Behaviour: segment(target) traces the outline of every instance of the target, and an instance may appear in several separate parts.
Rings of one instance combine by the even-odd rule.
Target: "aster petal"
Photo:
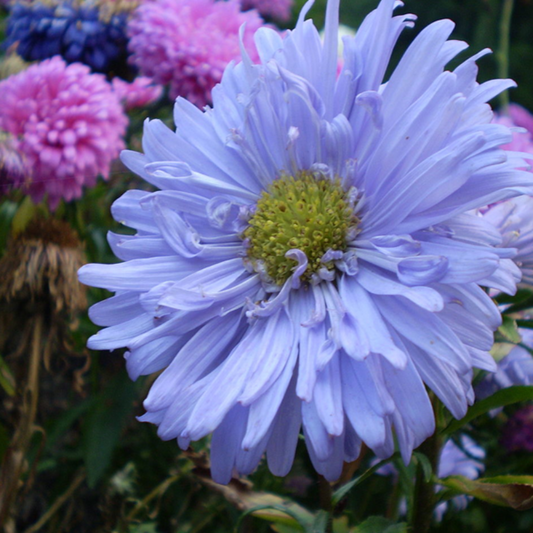
[[[257,446],[266,435],[278,413],[281,404],[287,396],[291,380],[294,374],[294,367],[296,362],[298,351],[295,343],[292,348],[291,354],[285,365],[280,375],[267,391],[259,398],[255,401],[251,402],[248,421],[245,435],[242,444],[243,449],[248,449]],[[291,393],[294,394],[294,386],[292,386]]]
[[[379,295],[397,295],[402,296],[429,311],[440,311],[443,307],[443,303],[442,296],[435,290],[429,287],[416,286],[410,287],[402,284],[395,280],[384,271],[380,271],[372,267],[366,265],[357,275],[357,281],[365,290],[372,294]]]
[[[353,316],[357,316],[362,328],[365,332],[368,339],[370,351],[382,355],[386,358],[395,366],[399,368],[403,368],[407,361],[407,355],[393,343],[392,337],[384,321],[375,305],[374,305],[370,296],[355,279],[345,275],[341,277],[339,290],[341,297],[347,308],[351,312]]]
[[[392,327],[403,336],[427,352],[451,365],[460,373],[466,372],[470,367],[470,358],[465,348],[452,329],[447,326],[437,315],[406,302],[400,302],[397,297],[381,296],[375,300],[381,313]],[[425,328],[420,328],[418,324],[425,324]]]
[[[301,412],[301,403],[295,393],[293,384],[288,387],[284,398],[278,410],[278,413],[272,427],[272,433],[266,449],[268,466],[274,475],[281,476],[287,475],[291,468],[295,454],[299,435],[302,417]]]
[[[103,326],[113,326],[134,318],[144,313],[144,311],[139,301],[139,294],[128,292],[117,294],[111,298],[94,304],[89,310],[89,316],[96,325]]]
[[[314,392],[314,400],[318,415],[329,435],[340,436],[344,430],[344,414],[342,398],[341,371],[340,370],[339,358],[336,354],[329,363],[318,375]]]
[[[211,474],[214,481],[223,484],[227,484],[231,480],[237,454],[244,434],[248,409],[236,404],[226,416],[222,422],[213,433],[211,445]]]
[[[212,380],[195,406],[191,416],[184,436],[195,440],[213,431],[218,425],[228,411],[245,390],[250,375],[254,376],[255,363],[257,359],[266,361],[266,354],[274,353],[274,357],[285,358],[290,354],[290,344],[288,351],[282,339],[278,339],[273,333],[276,325],[290,323],[284,310],[280,310],[275,314],[262,321],[257,322],[249,329],[247,333],[220,367],[216,379]],[[248,390],[247,394],[256,393],[260,387],[264,387],[269,379],[277,369],[271,367],[271,374],[266,379],[259,374],[252,383],[257,390]],[[254,346],[255,359],[245,356]]]

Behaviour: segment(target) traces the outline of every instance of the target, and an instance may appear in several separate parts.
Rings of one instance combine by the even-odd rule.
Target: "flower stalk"
[[[498,74],[500,79],[506,79],[509,75],[509,58],[510,40],[511,22],[514,4],[514,0],[503,0],[502,13],[500,22],[499,35],[500,39],[498,52],[496,56],[498,64]],[[500,93],[500,102],[501,108],[505,111],[509,104],[509,94],[507,90]]]
[[[435,413],[436,427],[434,434],[419,447],[419,452],[427,457],[431,466],[432,475],[428,478],[424,470],[422,462],[418,461],[414,492],[413,507],[411,518],[411,526],[413,531],[417,533],[427,533],[430,529],[436,503],[435,480],[438,470],[439,460],[443,444],[443,439],[441,434],[441,430],[445,425],[445,418],[443,415],[443,406],[435,397],[433,401]]]

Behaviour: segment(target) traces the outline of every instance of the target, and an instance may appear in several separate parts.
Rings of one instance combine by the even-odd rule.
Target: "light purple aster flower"
[[[253,471],[265,451],[271,472],[279,476],[289,473],[301,429],[314,467],[329,480],[338,479],[344,462],[356,459],[363,441],[382,459],[394,453],[395,436],[404,459],[435,430],[434,416],[426,385],[460,418],[473,400],[472,367],[494,370],[495,364],[489,353],[501,316],[481,285],[513,292],[520,272],[511,260],[514,251],[500,247],[500,233],[470,210],[532,191],[532,179],[518,155],[498,149],[512,137],[507,127],[491,124],[492,111],[486,102],[514,83],[508,80],[476,83],[478,53],[451,72],[443,67],[468,45],[448,39],[455,25],[448,19],[434,23],[420,33],[385,84],[383,79],[395,43],[404,28],[412,26],[414,15],[392,15],[401,2],[385,0],[364,20],[355,37],[345,40],[343,68],[337,77],[338,0],[328,1],[324,42],[306,15],[313,2],[305,4],[295,29],[282,39],[277,32],[263,27],[254,36],[261,63],[255,65],[243,49],[243,62],[229,65],[213,94],[213,107],[202,111],[181,97],[175,104],[175,133],[158,120],[145,122],[142,154],[125,151],[122,161],[160,191],[129,191],[112,206],[113,217],[138,231],[136,236],[109,234],[109,243],[123,264],[84,266],[80,271],[81,282],[115,291],[115,296],[92,307],[89,315],[96,324],[107,327],[89,340],[91,349],[127,348],[127,367],[131,377],[163,371],[152,385],[141,420],[158,424],[161,439],[177,439],[181,447],[212,433],[212,477],[219,482]]]
[[[477,385],[475,390],[477,399],[483,399],[490,396],[499,390],[516,385],[533,385],[533,358],[526,348],[519,346],[515,346],[498,364],[495,372],[487,376]],[[529,347],[533,348],[533,330],[529,329],[520,328],[519,332],[522,337],[522,343]]]
[[[439,462],[438,471],[438,478],[444,478],[450,476],[463,476],[469,479],[473,480],[477,479],[484,470],[485,451],[469,437],[465,435],[460,436],[460,446],[452,440],[447,441],[442,450]],[[450,509],[450,505],[455,511],[464,510],[472,498],[466,495],[460,495],[447,502],[443,502],[438,505],[435,510],[436,519],[440,521],[446,511]]]
[[[492,206],[484,213],[484,219],[496,227],[500,232],[502,236],[502,246],[517,249],[517,253],[513,260],[520,269],[522,273],[522,277],[520,285],[524,287],[533,287],[533,198],[530,196],[520,196]]]

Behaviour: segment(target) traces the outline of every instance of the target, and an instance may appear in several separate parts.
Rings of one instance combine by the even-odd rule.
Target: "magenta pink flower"
[[[122,137],[126,131],[127,120],[122,107],[110,84],[99,74],[92,74],[87,66],[77,63],[68,66],[60,57],[53,57],[8,78],[0,83],[0,93],[3,101],[0,107],[0,128],[13,135],[16,148],[23,156],[32,172],[31,182],[25,188],[36,203],[47,194],[50,208],[55,210],[61,198],[68,201],[81,196],[83,186],[93,186],[99,174],[108,179],[111,164],[124,146]]]
[[[523,132],[513,132],[513,138],[511,142],[502,146],[503,149],[511,151],[524,152],[533,154],[533,116],[523,108],[515,104],[509,105],[505,114],[495,114],[493,121],[495,123],[501,124],[510,128],[524,128],[528,130]]]
[[[211,0],[156,0],[145,2],[138,7],[129,25],[131,60],[139,69],[142,74],[153,78],[155,82],[164,85],[170,84],[170,97],[183,96],[200,107],[211,101],[211,90],[221,79],[224,68],[232,60],[240,60],[239,37],[239,28],[245,22],[244,43],[253,60],[257,60],[257,54],[253,40],[253,33],[264,23],[256,11],[241,12],[238,0],[215,2]]]
[[[291,13],[294,2],[293,0],[242,0],[242,9],[246,10],[254,8],[258,10],[262,15],[271,17],[279,20],[286,21],[291,17]]]
[[[516,126],[522,127],[528,130],[529,133],[533,135],[533,115],[527,110],[523,107],[517,104],[510,104],[508,107],[508,114],[511,118]]]
[[[155,85],[150,77],[141,77],[136,78],[133,82],[129,83],[117,77],[113,78],[112,83],[113,89],[124,106],[127,111],[136,108],[146,106],[158,100],[162,93],[163,88],[159,85]]]

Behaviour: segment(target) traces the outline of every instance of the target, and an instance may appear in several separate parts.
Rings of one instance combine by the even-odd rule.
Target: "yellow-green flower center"
[[[332,180],[320,177],[310,172],[301,171],[295,177],[283,175],[272,183],[262,195],[244,233],[244,237],[248,240],[247,256],[256,270],[259,265],[265,270],[271,280],[281,286],[291,275],[298,262],[285,256],[290,249],[298,249],[304,252],[308,261],[308,267],[301,279],[308,282],[312,275],[323,268],[330,270],[334,268],[333,261],[322,262],[323,255],[330,250],[346,252],[348,230],[357,224],[358,220],[354,213],[346,192],[342,187],[338,179]]]

